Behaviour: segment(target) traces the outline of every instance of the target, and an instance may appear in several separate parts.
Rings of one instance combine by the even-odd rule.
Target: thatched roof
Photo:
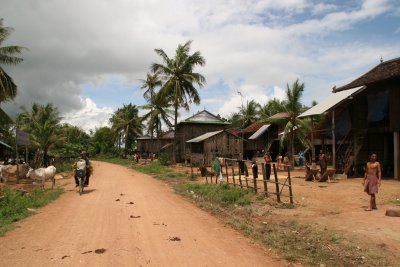
[[[400,79],[400,57],[387,61],[383,62],[378,65],[363,75],[348,84],[338,88],[334,89],[333,88],[333,92],[337,92],[361,86],[368,85],[378,82],[398,78],[396,79]]]

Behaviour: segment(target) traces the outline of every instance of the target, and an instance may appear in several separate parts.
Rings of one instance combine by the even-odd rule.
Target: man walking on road
[[[381,183],[381,166],[379,162],[377,162],[377,156],[374,152],[370,157],[370,161],[367,163],[366,168],[365,174],[363,182],[364,190],[371,197],[370,200],[370,205],[368,209],[366,209],[366,211],[370,211],[373,209],[377,209],[376,203],[376,199],[375,195],[378,191],[378,187],[380,187]]]

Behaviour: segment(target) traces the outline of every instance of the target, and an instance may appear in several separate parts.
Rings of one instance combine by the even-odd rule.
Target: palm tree
[[[170,115],[174,112],[169,108],[170,106],[168,99],[163,98],[158,95],[154,95],[152,103],[142,106],[142,110],[143,109],[151,110],[143,116],[141,120],[148,120],[148,130],[151,134],[153,140],[153,133],[155,129],[156,131],[158,144],[158,148],[160,148],[160,138],[161,128],[163,123],[169,127],[173,127],[171,122],[172,116]]]
[[[255,100],[251,100],[250,103],[248,100],[246,106],[242,106],[240,109],[240,113],[242,122],[242,127],[245,128],[253,123],[259,119],[258,115],[260,107],[260,106]]]
[[[193,54],[189,54],[190,48],[192,41],[188,41],[183,45],[178,45],[177,49],[176,49],[174,58],[169,58],[167,54],[161,49],[155,49],[155,51],[162,59],[164,64],[154,63],[152,65],[153,72],[159,72],[165,81],[159,93],[161,98],[172,99],[172,104],[174,108],[174,129],[175,131],[173,153],[173,161],[176,162],[176,150],[177,136],[176,132],[177,128],[178,110],[181,106],[182,107],[189,111],[189,104],[191,103],[200,104],[200,97],[198,92],[194,85],[195,83],[200,87],[204,86],[206,82],[205,77],[199,73],[193,72],[194,68],[197,66],[204,66],[206,61],[199,51],[194,52]]]
[[[266,120],[267,119],[272,116],[276,114],[276,113],[285,112],[284,105],[285,105],[285,101],[280,100],[276,98],[270,99],[267,103],[260,107],[260,119]]]
[[[146,90],[143,95],[149,104],[148,106],[150,107],[150,112],[148,113],[153,114],[154,98],[156,91],[155,93],[155,88],[160,87],[162,86],[162,82],[159,76],[159,73],[155,72],[151,73],[147,73],[147,75],[146,80],[142,79],[141,78],[142,84],[141,88]],[[154,128],[154,124],[150,124],[148,128],[149,131],[151,136],[151,150],[153,149]],[[153,151],[149,152],[153,153]]]
[[[123,107],[118,109],[113,115],[110,119],[114,136],[120,144],[122,138],[124,142],[124,156],[126,157],[128,153],[132,148],[134,141],[137,136],[141,135],[142,131],[142,125],[141,120],[138,115],[138,108],[134,105],[131,104],[127,105],[124,104]]]
[[[27,112],[24,112],[18,115],[16,122],[17,127],[22,129],[30,134],[31,141],[38,146],[43,151],[43,155],[44,165],[47,166],[48,162],[48,152],[51,147],[57,140],[57,133],[60,126],[61,117],[59,115],[58,109],[51,104],[42,105],[35,103],[32,105],[32,109],[31,113]]]
[[[2,64],[9,65],[14,65],[19,63],[24,60],[16,55],[20,54],[24,48],[19,46],[2,46],[2,44],[10,35],[13,30],[12,28],[3,26],[3,19],[0,19],[0,103],[6,101],[12,100],[16,97],[17,93],[17,87],[13,80],[4,70],[1,66]],[[11,120],[5,112],[0,108],[0,119],[4,122],[8,122]]]
[[[304,89],[304,83],[300,84],[298,79],[292,84],[291,88],[287,83],[286,98],[287,98],[283,103],[283,108],[284,112],[288,113],[288,116],[284,118],[280,118],[268,119],[272,122],[279,123],[284,123],[285,125],[284,131],[280,141],[282,147],[285,141],[287,141],[289,150],[289,157],[291,161],[291,165],[294,166],[295,144],[295,140],[297,139],[303,147],[310,147],[310,144],[306,137],[310,127],[308,121],[299,119],[298,116],[304,111],[304,107],[301,103],[301,99]]]

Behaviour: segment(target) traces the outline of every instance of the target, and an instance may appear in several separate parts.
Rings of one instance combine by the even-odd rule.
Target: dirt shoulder
[[[95,172],[89,187],[81,197],[75,190],[72,178],[66,186],[66,192],[56,201],[41,209],[34,215],[16,224],[17,228],[0,238],[2,249],[0,260],[0,266],[286,266],[285,262],[278,259],[263,247],[222,223],[216,218],[173,193],[168,185],[149,176],[121,166],[93,161]]]

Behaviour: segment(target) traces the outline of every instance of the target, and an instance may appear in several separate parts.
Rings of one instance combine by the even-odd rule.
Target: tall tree
[[[285,101],[277,99],[278,98],[274,98],[270,100],[260,108],[260,119],[261,119],[265,120],[279,112],[285,112],[285,107],[284,109],[285,103]]]
[[[200,97],[195,85],[202,87],[205,85],[206,81],[205,77],[199,73],[194,72],[194,68],[197,66],[204,66],[206,61],[199,51],[197,51],[192,54],[189,53],[192,41],[188,41],[183,45],[178,45],[173,58],[169,58],[167,54],[161,49],[155,49],[155,52],[163,59],[163,64],[157,63],[152,63],[152,68],[153,72],[159,72],[165,81],[159,93],[161,97],[169,99],[171,97],[174,110],[174,129],[176,134],[178,115],[178,109],[182,107],[189,111],[189,104],[191,103],[200,104]],[[173,157],[173,161],[176,162],[176,153],[177,133],[174,137]]]
[[[149,103],[146,105],[142,106],[142,109],[146,109],[150,111],[142,117],[143,120],[147,120],[148,132],[152,134],[155,129],[157,137],[158,147],[160,149],[160,135],[163,124],[167,125],[171,129],[172,125],[171,121],[173,112],[170,108],[169,100],[155,95],[151,103]],[[152,137],[153,140],[153,134]]]
[[[85,150],[87,151],[89,147],[90,140],[90,136],[86,133],[80,128],[66,123],[62,125],[58,131],[58,139],[54,146],[54,149],[52,149],[57,156],[62,157],[77,157],[81,151]]]
[[[278,123],[284,123],[285,126],[283,135],[280,140],[282,146],[287,140],[289,151],[289,157],[291,161],[291,165],[294,166],[295,144],[296,139],[305,147],[310,147],[310,144],[306,137],[306,136],[310,129],[309,123],[308,121],[299,119],[298,116],[305,110],[301,102],[301,98],[304,91],[304,83],[299,83],[298,79],[292,84],[291,88],[287,83],[286,98],[283,105],[284,111],[288,113],[288,118],[278,118],[270,119],[270,121]]]
[[[148,103],[147,107],[151,108],[149,114],[153,114],[154,103],[155,101],[155,96],[156,92],[155,89],[162,86],[162,81],[159,76],[159,73],[155,72],[151,73],[147,73],[147,76],[145,80],[141,78],[142,84],[141,88],[145,90],[145,91],[143,95],[144,97]],[[151,150],[153,147],[153,145],[154,131],[156,128],[153,127],[158,125],[157,124],[158,120],[155,120],[158,115],[157,116],[153,118],[151,125],[149,120],[148,129],[148,130],[151,136]],[[148,119],[153,116],[148,116],[150,117],[145,119]],[[153,150],[149,152],[153,153]]]
[[[259,115],[260,105],[254,100],[249,101],[251,102],[247,101],[246,105],[241,107],[240,110],[240,114],[242,122],[242,127],[245,128],[253,123],[259,119],[258,113]]]
[[[96,129],[91,138],[91,145],[89,149],[88,149],[91,154],[104,154],[113,153],[115,148],[114,143],[113,137],[114,135],[112,129],[108,127],[102,127],[100,128],[96,128]]]
[[[127,156],[129,152],[132,152],[133,145],[136,137],[142,133],[142,125],[141,120],[138,115],[138,108],[134,105],[131,104],[127,105],[124,104],[123,107],[118,109],[113,115],[110,119],[112,126],[111,128],[116,138],[122,138],[124,145],[124,156]]]
[[[54,145],[57,140],[57,131],[60,126],[61,117],[59,115],[58,109],[51,104],[44,105],[33,103],[31,112],[24,112],[18,115],[16,122],[17,126],[30,134],[31,141],[38,146],[43,152],[43,157],[44,165],[47,166],[48,164],[48,152],[52,145]]]
[[[13,80],[4,70],[1,65],[15,65],[23,61],[23,59],[17,56],[25,49],[23,47],[12,45],[14,46],[2,46],[3,42],[8,38],[13,30],[11,27],[3,27],[3,19],[0,19],[0,103],[6,101],[12,100],[16,97],[17,93],[17,87]],[[0,120],[3,122],[8,122],[11,120],[5,112],[0,108]]]

